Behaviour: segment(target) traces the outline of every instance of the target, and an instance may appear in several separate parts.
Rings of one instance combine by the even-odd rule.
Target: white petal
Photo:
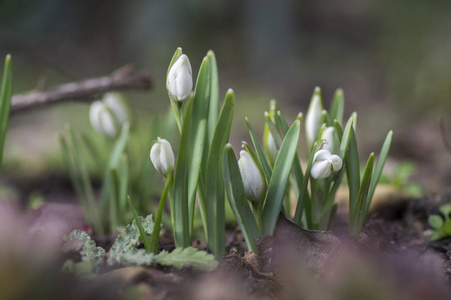
[[[169,92],[174,99],[178,101],[182,101],[186,100],[189,96],[191,92],[193,86],[192,75],[192,69],[188,57],[184,54],[182,54],[173,65],[170,70],[167,77],[167,88]]]
[[[120,94],[116,93],[107,93],[104,97],[103,101],[113,112],[118,121],[121,125],[130,120],[129,119],[127,108],[125,103]]]
[[[334,173],[335,172],[339,171],[342,167],[342,159],[337,155],[333,155],[329,158],[329,162],[331,163]]]
[[[252,201],[258,201],[262,198],[263,184],[263,179],[261,174],[258,168],[249,153],[243,150],[240,153],[240,158],[238,161],[240,172],[242,178],[243,184],[245,190],[246,198]]]
[[[113,138],[117,135],[117,131],[116,124],[113,117],[110,112],[107,108],[103,107],[103,108],[99,113],[99,118],[103,132],[103,133],[112,138]]]
[[[316,94],[311,101],[306,117],[306,133],[307,139],[310,145],[313,145],[316,140],[317,136],[318,136],[321,125],[320,123],[319,125],[322,109],[322,105],[320,97]]]
[[[99,101],[96,101],[92,103],[89,110],[89,116],[90,122],[93,128],[100,133],[104,134],[103,133],[103,129],[102,126],[100,122],[99,114],[101,110],[102,110],[104,105],[103,102]]]
[[[150,158],[156,170],[165,176],[173,169],[175,160],[174,155],[172,148],[170,144],[167,140],[158,138],[158,141],[154,143],[151,149],[150,154]]]
[[[327,161],[321,161],[313,163],[310,173],[313,178],[318,179],[322,179],[326,178],[331,174],[331,170],[329,161],[325,160]]]
[[[322,149],[328,150],[329,152],[333,153],[335,152],[334,141],[334,128],[332,127],[328,127],[324,129],[321,136],[321,139],[325,139],[326,140],[326,144],[324,144]]]
[[[326,160],[329,160],[331,156],[331,154],[328,150],[322,149],[318,151],[314,154],[313,162],[318,162]]]

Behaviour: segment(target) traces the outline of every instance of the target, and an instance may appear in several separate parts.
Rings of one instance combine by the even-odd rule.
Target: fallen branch
[[[16,112],[39,106],[49,105],[54,103],[71,100],[91,101],[99,98],[103,93],[112,91],[138,89],[145,90],[150,88],[152,84],[150,75],[146,73],[132,73],[132,66],[126,65],[108,76],[96,78],[65,84],[46,90],[36,90],[26,93],[13,96],[11,111]]]

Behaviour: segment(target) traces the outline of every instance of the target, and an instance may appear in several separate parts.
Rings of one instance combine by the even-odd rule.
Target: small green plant
[[[81,262],[75,262],[70,260],[65,263],[63,269],[80,275],[87,279],[93,278],[97,269],[101,266],[105,265],[113,267],[117,266],[140,265],[155,265],[157,264],[181,268],[190,266],[194,268],[205,270],[211,270],[215,269],[218,263],[212,255],[191,247],[185,248],[177,248],[170,253],[163,251],[157,254],[147,252],[145,249],[140,248],[143,242],[147,242],[142,233],[151,234],[153,230],[154,224],[151,214],[145,218],[138,217],[130,224],[126,226],[124,232],[117,237],[111,249],[107,252],[102,247],[98,247],[88,234],[84,231],[76,230],[72,231],[66,239],[67,241],[76,240],[83,240],[83,245],[80,252],[81,258]]]
[[[290,127],[279,110],[275,101],[270,101],[270,111],[265,113],[265,127],[262,147],[257,138],[255,132],[248,120],[246,122],[254,149],[244,141],[238,162],[231,144],[225,147],[224,163],[225,181],[228,199],[246,239],[249,249],[255,251],[257,237],[263,234],[272,234],[279,214],[282,211],[302,227],[312,230],[329,230],[336,214],[337,204],[333,202],[337,191],[346,173],[349,189],[349,230],[351,235],[358,235],[362,228],[377,184],[387,157],[392,137],[392,132],[388,133],[377,162],[374,168],[374,154],[370,155],[363,173],[363,177],[360,176],[359,158],[355,133],[357,114],[353,112],[343,129],[342,124],[344,105],[344,96],[341,90],[336,91],[329,113],[323,108],[320,88],[315,88],[306,117],[306,135],[309,152],[307,165],[303,171],[297,151],[301,123],[303,116],[301,112]],[[293,210],[291,206],[294,201],[296,206]]]
[[[447,237],[451,237],[451,221],[450,217],[451,211],[451,203],[447,203],[449,204],[444,204],[439,207],[439,211],[441,215],[436,215],[434,214],[429,216],[428,221],[430,225],[433,229],[430,238],[433,241],[441,239]]]
[[[0,95],[0,167],[2,162],[4,145],[6,137],[8,127],[10,111],[12,96],[12,60],[10,55],[6,55],[5,59],[3,73],[1,84]]]

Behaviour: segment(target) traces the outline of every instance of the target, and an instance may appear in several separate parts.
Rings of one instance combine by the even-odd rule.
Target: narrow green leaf
[[[214,133],[208,158],[206,177],[207,194],[207,221],[208,243],[209,247],[217,257],[221,257],[225,251],[225,197],[222,161],[223,151],[225,146],[229,139],[234,110],[234,91],[230,89],[227,93],[224,102]]]
[[[7,132],[9,120],[10,111],[12,95],[12,60],[10,55],[7,55],[5,58],[0,94],[0,166],[1,166],[3,155],[4,144]]]
[[[150,253],[151,251],[150,245],[147,234],[142,225],[139,219],[137,214],[130,197],[128,197],[128,203],[132,212],[135,221],[139,231],[141,239],[143,243],[147,253]]]
[[[273,171],[273,175],[269,184],[267,196],[263,210],[262,219],[263,233],[271,235],[273,234],[274,228],[280,212],[289,176],[296,153],[298,143],[300,134],[300,121],[296,120],[291,127],[286,136],[282,144],[276,159]]]
[[[262,148],[259,143],[256,135],[247,117],[245,119],[249,132],[252,142],[257,153],[261,164],[263,167],[264,172],[268,182],[270,181],[272,174],[272,172],[267,160],[266,159],[263,151]]]
[[[312,229],[312,222],[313,218],[312,205],[310,196],[308,192],[308,182],[310,178],[310,174],[313,162],[313,159],[316,152],[321,149],[325,142],[325,140],[320,140],[314,143],[311,153],[310,154],[309,159],[304,176],[302,183],[300,187],[300,191],[297,204],[294,218],[294,222],[301,226],[302,217],[304,213],[305,208],[306,224],[308,229]]]
[[[343,120],[344,110],[344,97],[343,90],[341,89],[337,89],[334,95],[332,103],[330,109],[330,121],[327,126],[334,126],[334,120],[338,120],[336,121],[340,124],[342,124]]]
[[[210,146],[213,139],[213,137],[220,110],[219,95],[219,85],[218,70],[216,58],[214,53],[211,49],[207,54],[210,62],[211,91],[210,95],[209,108],[208,123],[207,128],[208,126],[208,132],[207,145]]]
[[[234,152],[232,145],[228,144],[225,147],[223,157],[224,179],[225,187],[229,203],[244,236],[249,251],[257,253],[258,248],[257,247],[256,241],[260,234],[256,221],[246,198],[237,159]]]
[[[357,198],[355,211],[353,213],[353,217],[350,216],[349,222],[351,227],[350,233],[358,235],[361,231],[363,227],[367,212],[366,209],[366,203],[368,192],[370,185],[373,172],[374,156],[372,152],[367,162],[362,180],[362,184],[360,185],[360,189],[358,193],[358,198]],[[351,225],[355,225],[354,229]]]
[[[207,161],[208,157],[208,152],[204,151],[207,137],[207,127],[209,112],[209,106],[211,91],[211,79],[210,60],[206,56],[201,65],[199,72],[195,89],[193,105],[191,119],[189,135],[188,162],[188,199],[189,217],[190,223],[189,227],[190,235],[191,237],[194,215],[194,211],[197,187],[203,161]]]
[[[369,206],[365,209],[368,210],[377,185],[381,176],[389,151],[391,144],[393,135],[393,131],[390,131],[387,135],[380,152],[379,157],[376,164],[370,187],[368,194],[367,206]]]
[[[172,185],[172,172],[170,172],[165,179],[165,184],[160,200],[155,218],[155,222],[153,228],[152,234],[151,235],[150,248],[150,252],[156,254],[158,250],[158,246],[161,224],[164,209],[170,186]]]
[[[349,191],[349,214],[353,215],[356,208],[357,203],[357,199],[360,187],[360,169],[358,152],[356,139],[355,134],[353,129],[351,127],[349,138],[350,136],[349,147],[349,151],[345,158],[345,163],[348,181]]]

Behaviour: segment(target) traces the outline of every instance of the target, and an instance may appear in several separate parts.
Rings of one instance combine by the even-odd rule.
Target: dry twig
[[[438,121],[438,124],[440,136],[443,143],[449,155],[450,154],[451,156],[451,146],[447,138],[447,137],[445,129],[444,122],[442,118],[441,117]]]
[[[38,89],[27,93],[13,96],[11,111],[14,112],[22,111],[27,109],[51,104],[64,101],[73,100],[89,101],[99,98],[103,93],[111,91],[137,89],[149,89],[152,84],[150,75],[146,73],[132,73],[132,66],[126,65],[108,76],[84,80],[82,81],[64,84],[47,90]]]

